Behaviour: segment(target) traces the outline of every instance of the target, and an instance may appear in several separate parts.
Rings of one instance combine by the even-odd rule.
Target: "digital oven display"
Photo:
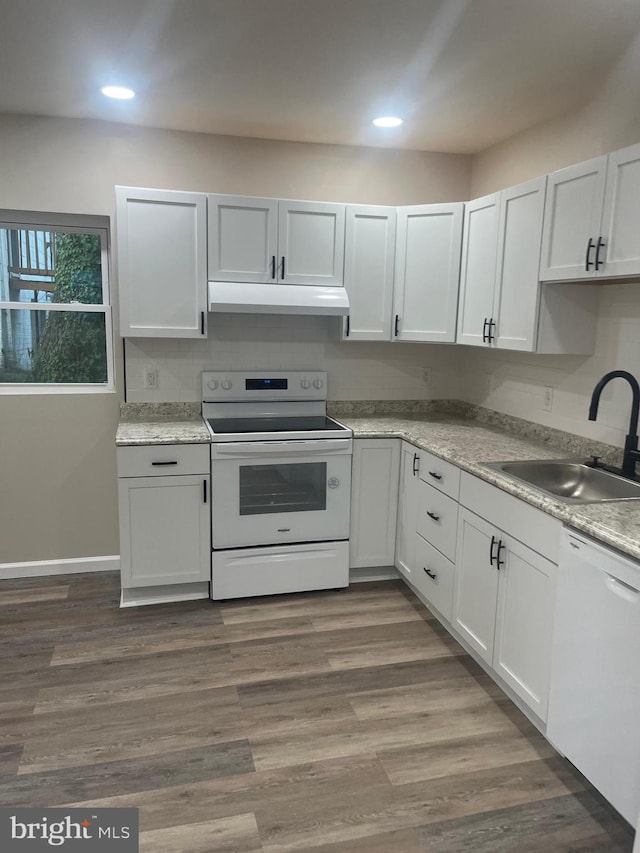
[[[275,379],[265,378],[259,379],[245,379],[245,390],[249,391],[256,390],[288,390],[288,380],[284,378]]]

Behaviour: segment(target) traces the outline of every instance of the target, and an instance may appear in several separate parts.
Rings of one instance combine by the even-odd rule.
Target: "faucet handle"
[[[603,467],[597,463],[601,458],[600,456],[596,455],[591,455],[591,463],[589,464],[594,468]]]

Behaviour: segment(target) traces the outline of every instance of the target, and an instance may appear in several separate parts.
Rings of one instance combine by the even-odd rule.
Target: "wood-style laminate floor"
[[[118,575],[108,573],[0,582],[0,806],[139,806],[142,850],[163,853],[322,851],[326,853],[535,853],[615,853],[632,849],[632,830],[546,741],[400,582],[353,585],[351,589],[213,604],[209,601],[118,610]]]

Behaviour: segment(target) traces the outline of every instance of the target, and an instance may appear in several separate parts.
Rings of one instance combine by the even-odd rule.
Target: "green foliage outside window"
[[[41,336],[33,364],[32,381],[39,383],[103,383],[107,380],[105,319],[102,313],[51,311]],[[91,234],[57,233],[55,237],[56,260],[55,289],[51,301],[55,303],[75,303],[102,304],[101,244],[99,236]]]

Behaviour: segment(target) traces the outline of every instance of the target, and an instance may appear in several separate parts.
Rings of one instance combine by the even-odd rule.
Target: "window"
[[[97,217],[87,217],[0,212],[0,391],[113,390],[113,350],[111,312],[108,287],[108,231],[106,221]]]

